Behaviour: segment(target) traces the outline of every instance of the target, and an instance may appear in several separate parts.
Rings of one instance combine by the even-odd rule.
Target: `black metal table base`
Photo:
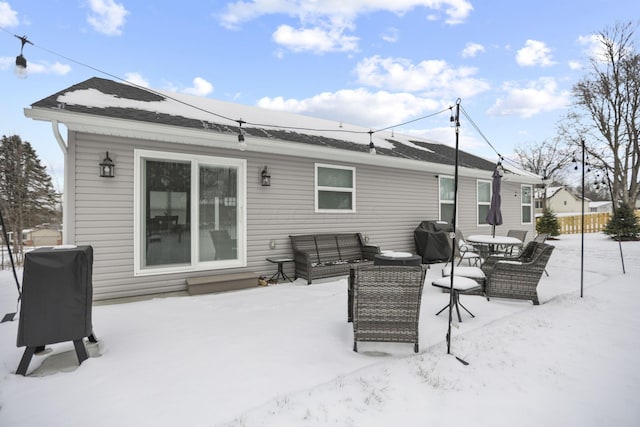
[[[454,306],[460,323],[462,320],[460,312],[459,307],[462,307],[471,317],[475,318],[475,317],[459,300],[459,292],[454,289],[453,294]],[[438,315],[443,312],[443,311],[449,307],[449,304],[446,304],[440,311],[435,314]]]
[[[281,278],[290,282],[292,282],[291,278],[288,277],[284,271],[283,266],[285,262],[292,262],[292,259],[283,259],[285,260],[273,259],[267,258],[267,260],[273,263],[277,263],[277,272],[270,277],[267,281],[274,283],[278,283],[279,279]]]

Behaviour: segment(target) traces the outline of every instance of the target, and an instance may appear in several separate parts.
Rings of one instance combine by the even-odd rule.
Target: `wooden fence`
[[[603,212],[599,213],[585,213],[584,220],[584,233],[590,233],[599,232],[603,230],[609,221],[612,214],[607,212]],[[560,228],[560,234],[572,234],[581,233],[582,229],[582,215],[573,215],[571,216],[558,216],[557,218]],[[640,210],[636,210],[636,216],[640,219]]]

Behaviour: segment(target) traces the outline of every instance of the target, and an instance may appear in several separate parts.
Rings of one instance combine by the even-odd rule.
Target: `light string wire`
[[[469,115],[461,104],[460,109],[465,117],[471,125],[487,144],[496,154],[498,156],[499,162],[505,162],[511,164],[511,165],[519,168],[519,165],[509,159],[504,158],[498,151],[494,146],[488,139]]]
[[[326,129],[301,127],[262,123],[247,121],[241,119],[235,119],[192,104],[155,90],[135,83],[121,77],[88,64],[74,59],[42,46],[36,44],[29,40],[28,42],[35,47],[43,51],[83,67],[87,68],[155,95],[170,99],[180,104],[225,120],[238,123],[239,127],[243,124],[259,127],[306,131],[327,132],[336,132],[356,134],[372,134],[403,126],[440,115],[447,111],[452,111],[453,105],[439,111],[400,123],[373,130],[366,131],[362,131],[342,129]],[[495,153],[498,157],[500,162],[504,161],[514,166],[519,168],[519,165],[509,159],[504,158],[484,134],[466,111],[459,103],[462,113],[476,131]],[[2,27],[0,27],[0,30],[12,36],[22,38]],[[26,36],[21,36],[26,40]]]
[[[159,92],[147,87],[139,85],[126,79],[83,62],[74,59],[29,41],[33,46],[52,55],[56,56],[80,66],[87,68],[107,76],[158,96],[170,99],[176,102],[202,112],[230,121],[249,125],[257,127],[276,128],[281,129],[326,132],[336,132],[358,134],[378,133],[392,128],[399,127],[435,116],[448,110],[449,108],[427,115],[423,116],[401,123],[374,130],[365,131],[361,131],[342,129],[330,129],[310,128],[261,123],[248,121],[241,119],[235,119],[189,103],[171,96],[165,93]],[[20,37],[0,26],[0,30],[15,37]]]

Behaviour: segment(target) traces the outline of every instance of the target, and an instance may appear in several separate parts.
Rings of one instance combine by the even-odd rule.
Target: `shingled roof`
[[[233,115],[219,109],[232,106],[236,112],[243,109],[249,114],[259,108],[208,99],[152,90],[106,79],[94,77],[65,89],[32,104],[32,108],[55,109],[63,109],[68,112],[103,116],[117,119],[175,126],[184,128],[205,129],[216,132],[229,133],[238,133],[239,129],[234,120],[224,119]],[[252,136],[360,152],[368,152],[368,145],[350,140],[347,133],[344,138],[336,136],[337,132],[312,132],[296,127],[297,120],[293,123],[279,122],[280,128],[276,125],[254,125],[248,124],[242,127],[247,136]],[[386,144],[376,143],[377,155],[410,159],[453,166],[455,158],[455,148],[446,145],[404,135],[385,139]],[[494,163],[480,157],[461,151],[459,151],[459,166],[469,168],[491,171],[496,167]],[[169,113],[161,111],[156,106],[173,105]],[[290,119],[304,116],[296,116],[286,113],[276,112]],[[92,101],[105,95],[110,102]],[[86,94],[80,101],[72,96],[78,93]],[[197,106],[184,99],[198,100]],[[365,129],[361,128],[360,133],[366,133]],[[210,102],[211,107],[205,105]]]

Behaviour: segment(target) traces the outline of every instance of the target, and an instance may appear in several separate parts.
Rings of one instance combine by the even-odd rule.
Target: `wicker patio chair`
[[[492,256],[487,258],[481,268],[486,276],[485,291],[488,300],[491,297],[531,300],[535,306],[540,304],[537,292],[537,286],[548,261],[554,248],[550,245],[532,241],[527,244],[518,257],[509,258]]]
[[[422,292],[426,273],[426,269],[420,266],[363,266],[355,268],[354,277],[353,325],[354,337],[353,351],[358,351],[357,342],[388,342],[413,343],[415,352],[419,352],[419,336],[418,329]]]
[[[548,239],[549,235],[549,234],[544,233],[540,233],[536,235],[533,240],[534,242],[543,243]],[[549,276],[548,271],[547,273],[546,267],[544,271],[544,272],[546,276]]]

